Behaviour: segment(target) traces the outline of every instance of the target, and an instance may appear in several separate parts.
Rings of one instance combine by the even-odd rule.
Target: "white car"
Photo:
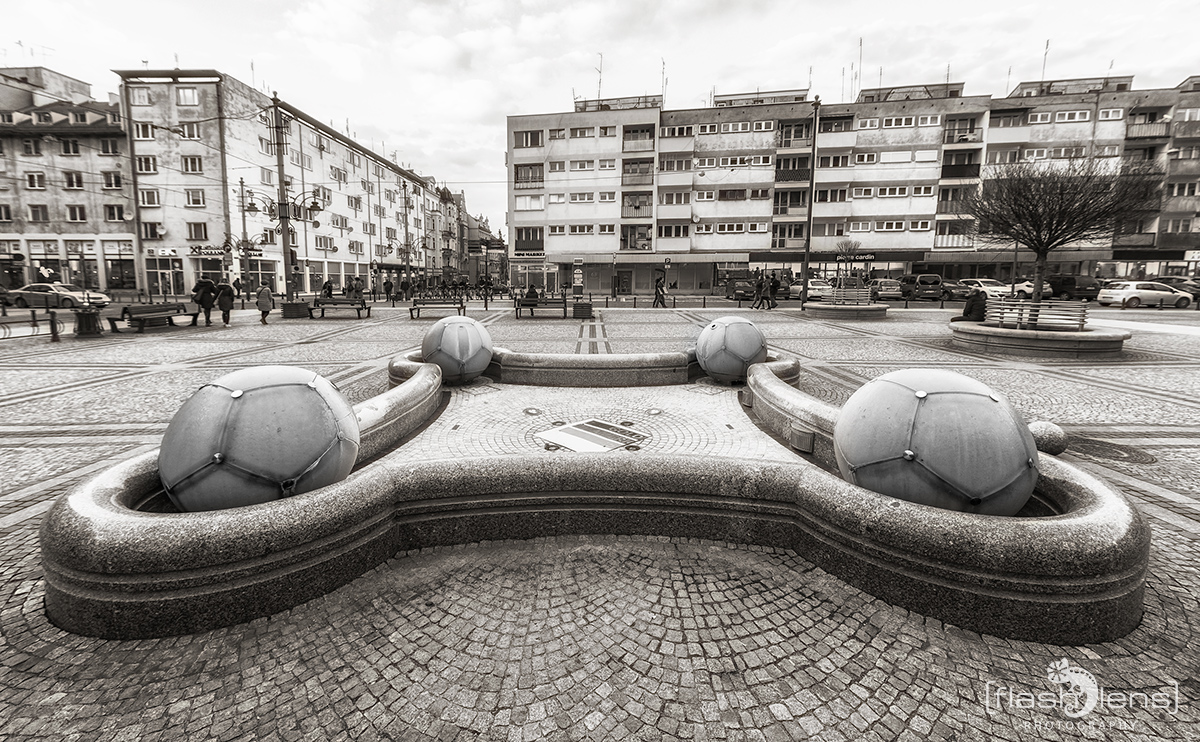
[[[1190,305],[1192,298],[1190,294],[1162,283],[1143,281],[1127,281],[1112,283],[1101,290],[1096,301],[1102,306],[1118,304],[1131,308],[1144,304],[1148,306],[1171,306],[1182,309]]]
[[[1026,299],[1033,297],[1034,285],[1032,280],[1026,280],[1015,285],[1015,294],[1017,298]],[[1050,299],[1053,295],[1053,289],[1051,285],[1048,281],[1043,280],[1043,286],[1041,294],[1043,299]]]
[[[9,292],[8,298],[17,308],[71,308],[88,305],[98,308],[105,308],[112,302],[108,296],[98,291],[82,289],[71,284],[53,283],[37,283],[27,285]]]
[[[807,299],[811,301],[823,299],[828,293],[832,289],[832,285],[828,281],[821,279],[809,279]],[[800,299],[803,286],[802,280],[797,280],[789,286],[788,293],[788,299]]]
[[[1008,297],[1011,293],[1011,289],[1010,285],[1002,283],[996,279],[988,278],[967,278],[958,280],[960,284],[970,287],[979,288],[985,293],[988,298],[999,298]]]

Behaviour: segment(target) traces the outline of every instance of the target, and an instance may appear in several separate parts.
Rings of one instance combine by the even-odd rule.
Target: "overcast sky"
[[[1044,0],[1032,2],[677,0],[381,0],[209,1],[46,0],[8,3],[0,46],[0,66],[42,65],[89,83],[98,100],[118,88],[112,69],[214,68],[283,98],[321,121],[329,122],[385,155],[466,194],[469,211],[488,218],[494,230],[504,235],[506,115],[569,111],[575,98],[610,97],[662,93],[665,67],[667,109],[706,106],[709,95],[809,87],[828,104],[849,99],[862,86],[919,84],[946,80],[966,82],[965,95],[1002,95],[1021,81],[1041,79],[1045,54],[1045,79],[1134,74],[1134,88],[1172,87],[1200,71],[1200,3],[1195,0]],[[857,80],[861,37],[863,74]]]

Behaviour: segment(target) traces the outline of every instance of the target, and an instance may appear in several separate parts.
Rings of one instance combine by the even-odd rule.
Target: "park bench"
[[[358,318],[362,319],[362,311],[365,310],[368,318],[371,316],[371,308],[363,298],[335,297],[317,297],[313,299],[313,305],[309,310],[309,316],[311,319],[313,310],[317,309],[321,309],[321,317],[325,317],[325,309],[355,309]]]
[[[410,308],[410,318],[419,318],[422,309],[455,309],[460,316],[465,315],[466,308],[462,297],[452,297],[450,298],[414,298],[412,306]]]
[[[554,297],[550,296],[537,298],[529,298],[522,296],[518,296],[514,298],[514,307],[517,318],[520,318],[522,309],[528,309],[531,317],[537,316],[533,313],[533,309],[542,307],[561,308],[563,318],[567,318],[567,298],[565,294],[559,297]]]
[[[983,324],[994,327],[1046,331],[1060,331],[1083,332],[1086,326],[1087,306],[1083,301],[1044,300],[1037,302],[1015,298],[988,298],[986,306],[986,316]]]
[[[123,320],[137,327],[136,333],[143,333],[147,323],[156,324],[158,320],[166,320],[165,325],[175,326],[174,317],[181,315],[190,315],[191,319],[190,326],[196,326],[199,313],[203,310],[198,308],[191,310],[184,304],[149,304],[147,305],[134,305],[122,308],[120,318],[106,317],[112,332],[119,333],[117,323]]]

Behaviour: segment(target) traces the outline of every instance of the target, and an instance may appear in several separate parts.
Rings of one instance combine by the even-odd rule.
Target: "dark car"
[[[753,299],[755,289],[753,281],[742,279],[733,279],[727,283],[725,299],[747,300]]]
[[[952,280],[943,280],[941,296],[942,300],[949,300],[960,301],[966,299],[972,287]]]
[[[935,301],[942,299],[942,277],[937,274],[907,274],[901,276],[899,280],[903,297],[907,300],[929,299]]]
[[[1051,274],[1046,277],[1046,281],[1050,284],[1052,296],[1056,299],[1065,300],[1095,300],[1099,293],[1101,288],[1099,281],[1091,276],[1063,274]]]

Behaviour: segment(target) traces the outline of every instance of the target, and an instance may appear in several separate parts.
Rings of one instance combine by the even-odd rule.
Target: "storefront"
[[[18,288],[28,283],[26,274],[28,262],[19,240],[0,240],[0,285],[12,289]]]
[[[96,240],[66,240],[65,245],[71,282],[83,288],[95,290],[101,290],[102,284],[100,274]]]
[[[184,295],[186,290],[183,257],[179,255],[179,248],[156,247],[145,249],[145,267],[147,292],[150,296],[163,298]]]
[[[118,240],[101,240],[101,246],[105,285],[106,290],[134,290],[138,288],[136,264],[134,256],[134,249],[132,241]]]
[[[66,260],[60,253],[60,246],[58,240],[27,240],[26,245],[32,262],[33,274],[33,282],[66,282],[64,271],[66,267]]]

